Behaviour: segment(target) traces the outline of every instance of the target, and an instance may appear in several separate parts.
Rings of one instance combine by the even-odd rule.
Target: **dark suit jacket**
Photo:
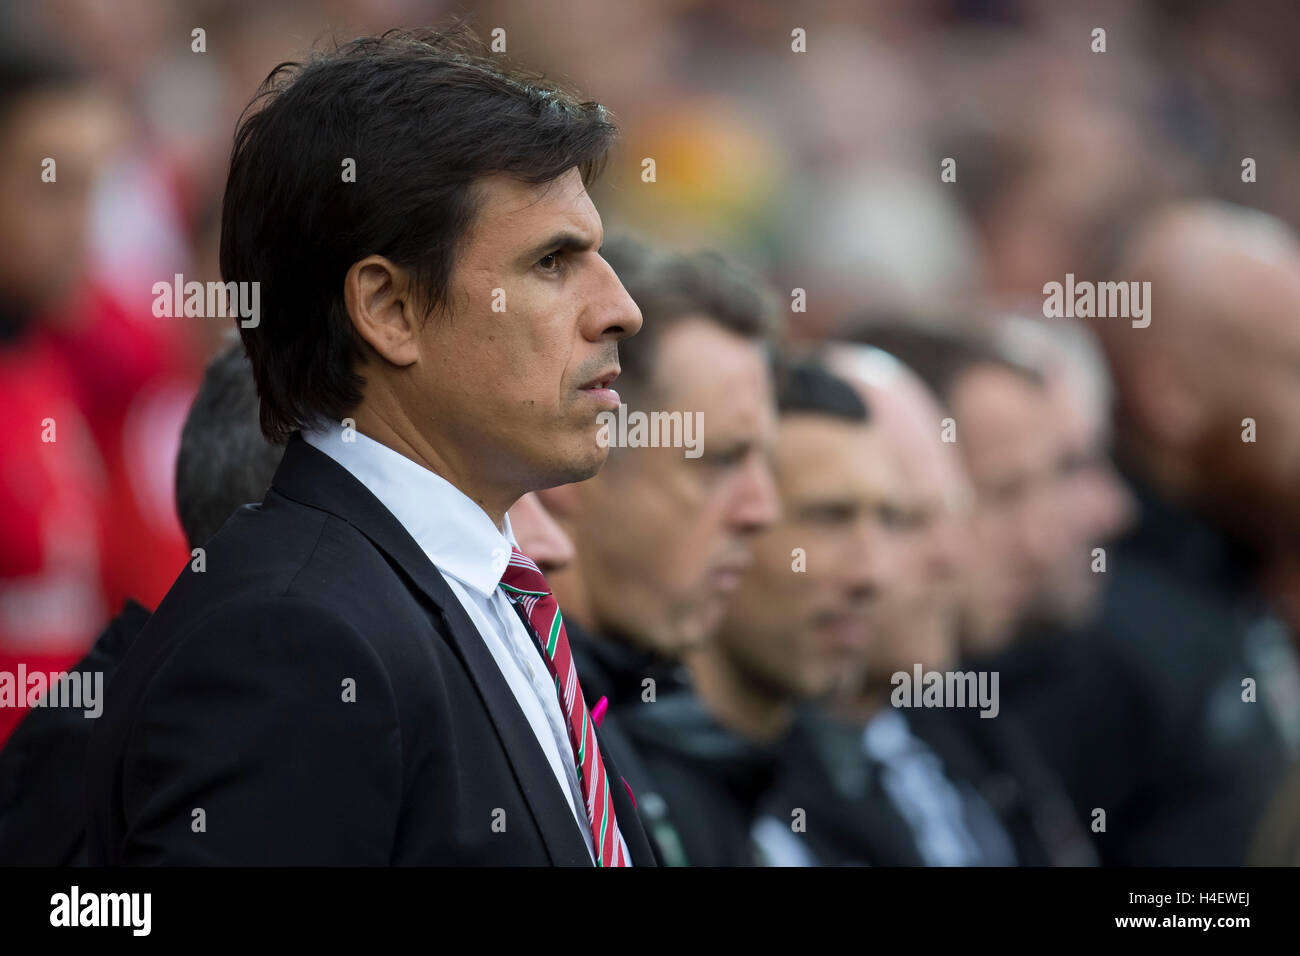
[[[81,708],[59,708],[30,709],[0,752],[0,866],[85,866],[87,861],[84,765],[95,720],[86,718]],[[106,684],[149,617],[148,609],[128,598],[121,612],[113,619],[84,658],[71,669],[89,675],[100,671]]]
[[[1285,740],[1271,717],[1273,703],[1292,713],[1296,704],[1284,681],[1290,651],[1269,633],[1268,619],[1255,592],[1259,557],[1250,548],[1135,482],[1141,520],[1125,539],[1108,547],[1107,586],[1098,619],[1078,632],[1019,642],[990,667],[1001,671],[1002,712],[1018,717],[1063,783],[1082,819],[1090,824],[1095,808],[1106,810],[1108,830],[1090,834],[1105,866],[1238,866],[1245,862],[1255,826],[1279,787],[1289,761]],[[1259,703],[1242,702],[1242,678],[1258,679]]]
[[[439,572],[391,513],[345,469],[294,434],[263,503],[243,506],[207,544],[205,571],[183,571],[133,646],[110,686],[88,758],[88,845],[90,864],[592,865],[568,801],[485,643]],[[653,865],[653,857],[612,755],[601,738],[615,812],[635,865]]]
[[[771,791],[778,766],[779,747],[755,743],[719,723],[688,686],[683,686],[646,705],[623,710],[621,723],[664,805],[662,814],[674,837],[676,846],[662,846],[666,863],[678,856],[677,865],[706,866],[754,866],[764,862],[750,834],[765,795]],[[660,819],[654,819],[654,836],[664,844]]]

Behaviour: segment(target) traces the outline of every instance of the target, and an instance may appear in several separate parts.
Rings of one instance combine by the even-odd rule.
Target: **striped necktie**
[[[500,583],[510,599],[522,608],[542,649],[549,671],[554,679],[560,704],[565,715],[592,834],[597,866],[626,866],[625,851],[608,788],[607,776],[600,753],[593,724],[582,694],[559,607],[536,564],[516,548],[512,548],[512,556]]]

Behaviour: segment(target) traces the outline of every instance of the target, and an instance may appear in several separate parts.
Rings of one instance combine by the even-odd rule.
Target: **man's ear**
[[[1186,449],[1196,442],[1206,425],[1207,409],[1202,390],[1191,387],[1169,356],[1154,351],[1141,363],[1133,377],[1132,390],[1134,410],[1143,427],[1165,447],[1173,449]]]
[[[384,359],[395,366],[404,367],[415,363],[419,356],[418,329],[412,282],[408,272],[382,256],[371,255],[353,264],[346,274],[344,282],[344,298],[348,315],[359,335]]]

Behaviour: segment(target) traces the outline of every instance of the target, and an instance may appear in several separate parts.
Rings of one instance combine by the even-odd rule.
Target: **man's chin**
[[[554,462],[548,470],[551,475],[545,487],[552,487],[584,481],[598,474],[608,459],[609,449],[593,445],[582,448],[558,461]]]
[[[711,640],[721,626],[726,605],[720,601],[716,601],[708,608],[697,612],[678,621],[670,642],[671,647],[665,648],[672,656],[677,657],[701,649]]]

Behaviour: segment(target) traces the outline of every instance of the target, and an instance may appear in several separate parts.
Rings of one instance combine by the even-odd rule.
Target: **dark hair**
[[[623,234],[607,238],[600,251],[641,311],[644,323],[637,335],[619,342],[621,374],[615,386],[629,406],[648,397],[655,383],[655,366],[659,340],[678,321],[693,316],[705,317],[739,336],[772,346],[781,332],[780,315],[771,292],[753,275],[733,265],[720,254],[709,250],[690,253],[659,251],[635,236]]]
[[[0,39],[0,133],[9,122],[10,114],[23,99],[37,93],[53,90],[69,91],[89,86],[89,76],[71,60],[51,49],[25,48],[17,46],[13,38]]]
[[[251,368],[242,343],[236,342],[209,363],[183,428],[176,466],[176,501],[179,518],[191,547],[203,545],[241,504],[262,500],[284,451],[266,440],[259,425],[258,401]]]
[[[779,358],[774,364],[777,406],[780,414],[809,413],[831,417],[851,422],[866,423],[870,420],[869,408],[856,389],[817,361],[804,359],[795,361]]]
[[[949,404],[953,387],[969,371],[978,366],[991,366],[1008,371],[1039,387],[1045,383],[1039,372],[1007,355],[993,343],[975,333],[967,334],[953,329],[909,323],[904,321],[867,322],[849,328],[839,338],[845,341],[874,346],[889,354],[915,372],[945,405]]]
[[[576,167],[586,183],[598,175],[617,132],[602,105],[580,100],[488,53],[469,28],[457,22],[446,30],[398,31],[354,40],[302,63],[280,64],[264,82],[237,129],[223,205],[220,263],[224,281],[260,281],[261,323],[240,330],[251,360],[261,402],[261,428],[276,443],[321,418],[338,421],[359,404],[364,380],[353,370],[364,349],[344,307],[343,280],[352,264],[370,254],[381,255],[411,271],[426,316],[447,303],[455,255],[476,213],[476,181],[503,172],[531,184],[547,183]],[[355,182],[343,182],[344,159],[355,159]]]

